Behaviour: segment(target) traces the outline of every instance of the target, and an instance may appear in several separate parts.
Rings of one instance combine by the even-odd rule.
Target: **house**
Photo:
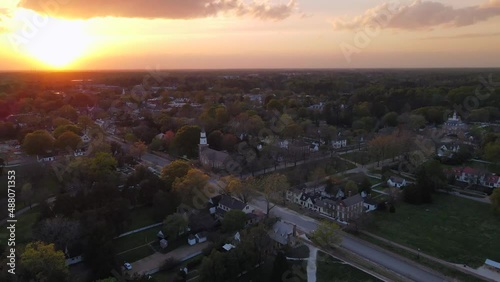
[[[207,241],[207,232],[203,231],[204,232],[200,232],[195,235],[196,240],[198,243],[202,243]]]
[[[276,247],[280,248],[286,246],[291,246],[295,244],[295,226],[291,224],[281,221],[277,221],[268,232],[270,238],[275,241]]]
[[[308,107],[309,110],[317,111],[322,112],[324,108],[324,105],[321,101],[319,104],[315,104]]]
[[[162,249],[166,249],[164,248],[168,247],[168,241],[164,239],[161,239],[160,242],[160,246]]]
[[[406,186],[407,184],[406,180],[403,178],[401,178],[396,176],[392,176],[387,180],[387,184],[391,187],[393,187],[400,188]]]
[[[50,162],[55,160],[55,156],[51,154],[44,154],[46,155],[38,156],[37,157],[38,162]]]
[[[495,271],[500,273],[500,263],[489,259],[486,259],[485,263],[484,263],[486,268],[491,269],[489,270]]]
[[[219,151],[209,148],[207,141],[206,132],[204,131],[200,132],[199,154],[199,160],[201,164],[207,167],[215,168],[220,169],[224,168],[225,164],[230,158],[229,154],[227,152]]]
[[[453,114],[453,116],[449,117],[447,121],[443,124],[443,131],[448,134],[451,134],[463,136],[468,129],[468,127],[465,123],[461,121],[461,117],[457,116],[456,110]]]
[[[196,238],[195,236],[191,234],[190,236],[189,234],[187,241],[190,246],[192,246],[196,244],[197,242]]]
[[[438,157],[443,157],[452,158],[455,153],[459,152],[460,148],[460,145],[455,143],[451,143],[447,144],[442,144],[438,145],[436,153]]]
[[[366,211],[364,212],[369,212],[377,209],[378,203],[374,200],[370,198],[364,200],[363,205]]]
[[[337,211],[337,220],[345,222],[349,221],[349,220],[358,218],[362,214],[363,210],[363,198],[358,194],[355,195],[340,201],[339,202],[336,207]]]
[[[78,149],[74,151],[74,156],[76,157],[80,156],[84,156],[85,155],[85,151],[81,149]]]
[[[235,198],[228,195],[222,195],[217,207],[215,215],[218,220],[222,220],[224,216],[225,213],[232,210],[238,210],[242,211],[247,214],[251,214],[253,210],[250,207],[250,206]]]
[[[455,180],[463,182],[470,184],[474,184],[490,188],[500,188],[500,176],[491,173],[487,171],[484,171],[477,169],[469,167],[464,167],[462,168],[456,167],[446,172],[449,175],[453,175],[455,178]]]
[[[220,201],[222,197],[222,195],[219,195],[212,197],[208,200],[209,204],[209,210],[210,214],[214,215],[216,212],[216,210]]]
[[[331,141],[332,145],[332,146],[334,149],[338,149],[343,148],[347,146],[347,140],[345,138],[341,137],[337,137],[337,138]]]
[[[343,198],[338,198],[332,197],[320,192],[313,192],[297,189],[292,189],[287,191],[286,198],[289,201],[297,204],[303,207],[321,214],[338,220],[344,222],[357,218],[362,213],[364,208],[363,203],[363,198],[359,194],[343,199],[344,193],[339,193]]]

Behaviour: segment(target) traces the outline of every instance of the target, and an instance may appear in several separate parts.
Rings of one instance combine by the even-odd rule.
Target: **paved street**
[[[344,236],[341,246],[346,249],[367,259],[385,267],[403,276],[418,282],[439,282],[446,281],[442,276],[424,269],[416,264],[404,261],[397,256],[368,243],[349,236]],[[317,228],[318,224],[316,220],[286,208],[277,206],[270,211],[271,215],[282,218],[281,219],[297,226],[297,228],[307,233],[311,232]],[[265,201],[261,198],[251,200],[251,203],[254,207],[266,211],[266,206]]]

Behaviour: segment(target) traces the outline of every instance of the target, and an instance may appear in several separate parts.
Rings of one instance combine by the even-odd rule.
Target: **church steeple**
[[[206,133],[203,129],[200,134],[200,143],[198,144],[203,145],[208,145],[206,135]]]

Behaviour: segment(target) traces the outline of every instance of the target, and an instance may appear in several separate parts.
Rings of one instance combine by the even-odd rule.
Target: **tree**
[[[309,179],[312,181],[320,181],[325,179],[327,175],[325,170],[323,167],[317,166],[311,173]]]
[[[63,217],[59,217],[49,218],[44,220],[38,223],[34,229],[33,234],[34,238],[41,241],[55,244],[56,249],[60,250],[64,250],[78,243],[79,240],[82,235],[82,232],[80,224],[78,221],[73,220]]]
[[[176,213],[166,217],[163,223],[164,229],[169,240],[174,240],[178,238],[178,236],[186,232],[188,225],[188,219],[183,215]]]
[[[243,211],[237,210],[232,210],[225,213],[224,218],[222,222],[222,231],[226,233],[231,233],[237,231],[238,231],[244,228],[247,220],[247,216]]]
[[[23,281],[29,281],[31,280],[39,282],[57,281],[67,281],[69,274],[68,268],[66,264],[64,253],[61,251],[56,251],[53,244],[46,244],[37,240],[37,242],[29,243],[26,247],[20,258],[20,263],[22,267],[22,274],[24,278]]]
[[[398,114],[395,112],[390,112],[386,114],[385,114],[383,118],[382,117],[383,124],[387,126],[394,127],[398,125]]]
[[[318,226],[318,228],[312,232],[311,236],[311,240],[316,244],[322,247],[326,247],[333,248],[339,245],[342,239],[340,235],[340,228],[336,223],[331,221],[323,220]]]
[[[137,141],[139,142],[135,142],[130,148],[130,154],[139,159],[142,159],[142,155],[147,151],[147,145],[142,141]]]
[[[183,203],[187,204],[196,208],[203,208],[205,204],[207,199],[199,199],[199,195],[206,195],[205,190],[207,187],[209,176],[197,169],[190,169],[186,175],[182,178],[178,178],[174,181],[173,186],[173,190],[179,194],[181,198]],[[203,202],[198,202],[201,200]]]
[[[345,193],[349,198],[349,196],[353,196],[358,193],[358,187],[356,183],[354,181],[350,180],[346,183],[345,188]]]
[[[380,135],[373,139],[368,142],[368,150],[376,159],[378,163],[377,166],[380,166],[380,161],[384,159],[387,155],[388,151],[391,149],[392,137],[383,135]]]
[[[282,281],[283,276],[290,268],[288,262],[284,253],[283,252],[279,252],[276,257],[274,261],[273,266],[271,277],[271,281]]]
[[[76,150],[81,142],[82,141],[80,137],[76,134],[70,131],[67,131],[60,135],[55,142],[55,147],[56,147],[62,150],[69,148],[72,150]]]
[[[27,201],[31,210],[33,195],[34,197],[34,192],[31,183],[28,182],[23,185],[21,189],[21,200],[25,202],[26,203]]]
[[[493,208],[495,212],[500,212],[500,188],[495,188],[490,196],[490,200]]]
[[[358,188],[359,192],[363,192],[363,191],[368,194],[371,193],[371,186],[372,186],[368,178],[368,177],[364,176]]]
[[[289,186],[287,178],[282,174],[277,173],[273,173],[262,177],[258,179],[254,179],[250,180],[252,187],[258,191],[262,192],[264,196],[266,203],[266,216],[270,216],[269,215],[270,210],[276,206],[270,202],[273,200],[284,200],[285,193]]]
[[[190,158],[194,158],[198,156],[198,146],[200,138],[200,134],[201,130],[198,126],[186,125],[179,129],[174,139],[173,146],[174,150],[176,151],[178,155],[185,155]]]
[[[246,203],[250,200],[251,196],[251,191],[248,184],[244,183],[237,177],[230,175],[231,176],[226,176],[221,178],[221,180],[225,185],[225,186],[224,190],[228,193]]]
[[[23,141],[23,145],[22,146],[25,152],[29,155],[41,155],[46,153],[52,150],[54,143],[54,138],[50,134],[50,133],[45,130],[38,130],[33,132],[26,135]]]
[[[96,156],[90,159],[89,168],[91,173],[95,178],[96,180],[103,179],[116,174],[115,169],[117,165],[116,159],[109,153],[97,153]]]
[[[56,112],[58,112],[58,116],[65,118],[72,121],[76,121],[78,116],[78,114],[76,110],[70,105],[64,105]]]
[[[484,158],[488,160],[495,163],[499,163],[500,161],[500,141],[499,141],[486,144],[484,150]]]
[[[66,125],[61,125],[56,128],[53,133],[53,135],[56,139],[57,138],[61,135],[66,132],[72,132],[77,135],[80,135],[82,130],[78,126],[71,124],[64,124]]]
[[[78,117],[78,121],[77,123],[79,127],[83,129],[84,133],[85,132],[91,127],[96,125],[92,119],[88,116],[80,116]]]
[[[427,162],[423,164],[417,169],[416,174],[416,189],[420,190],[422,203],[430,203],[432,200],[432,193],[440,189],[447,189],[447,179],[442,168],[440,163],[436,160],[432,160]]]
[[[176,160],[171,163],[167,165],[162,168],[161,177],[161,179],[165,182],[168,189],[171,189],[174,182],[177,178],[183,178],[188,172],[190,168],[190,164],[186,161],[182,160]]]
[[[160,190],[155,193],[153,200],[153,204],[152,211],[154,219],[157,220],[165,219],[166,216],[171,214],[175,212],[178,205],[179,201],[177,194],[172,192],[167,192]]]

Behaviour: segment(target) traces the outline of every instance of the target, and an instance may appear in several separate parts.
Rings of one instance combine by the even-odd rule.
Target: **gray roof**
[[[246,204],[239,200],[228,195],[222,195],[221,200],[220,198],[219,204],[227,207],[231,210],[243,210],[246,206]]]
[[[269,232],[269,236],[274,240],[280,243],[280,244],[287,245],[289,236],[293,235],[293,231],[294,227],[291,224],[280,221],[279,221],[274,224]]]
[[[208,147],[201,150],[201,154],[210,161],[214,162],[218,162],[223,163],[229,156],[229,154],[225,152],[221,151],[214,150]]]
[[[360,194],[357,194],[353,196],[347,198],[342,201],[346,207],[351,206],[356,204],[364,202],[363,201],[363,199]]]

